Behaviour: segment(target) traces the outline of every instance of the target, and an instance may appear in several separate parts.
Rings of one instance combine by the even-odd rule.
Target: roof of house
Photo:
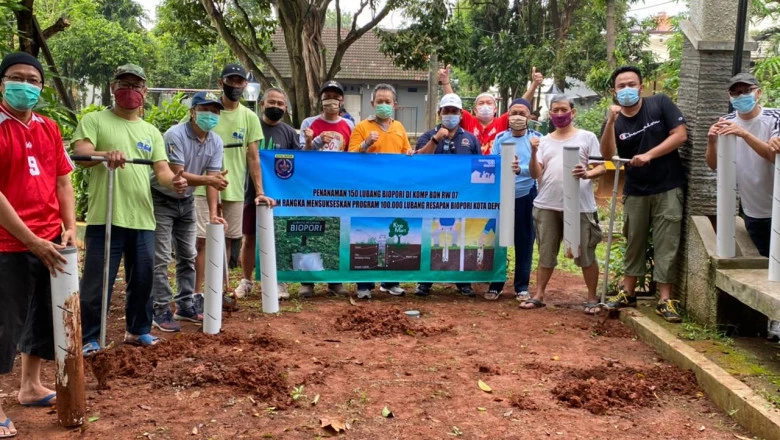
[[[336,80],[348,80],[352,79],[363,80],[404,81],[427,81],[427,71],[417,70],[404,70],[400,67],[394,66],[391,59],[385,56],[379,51],[380,41],[372,32],[367,32],[350,46],[343,57],[341,64],[341,69],[336,75]],[[273,64],[285,78],[291,77],[291,70],[283,35],[279,28],[271,37],[275,50],[268,54]],[[327,50],[327,68],[331,64],[337,43],[336,28],[324,28],[322,38]],[[342,29],[342,38],[348,34],[347,30]]]

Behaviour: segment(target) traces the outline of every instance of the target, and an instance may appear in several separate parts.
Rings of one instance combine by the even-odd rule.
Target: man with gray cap
[[[17,349],[21,352],[21,385],[16,399],[24,406],[50,407],[56,403],[56,393],[42,384],[40,378],[42,359],[54,360],[54,351],[51,302],[50,273],[54,276],[63,271],[65,260],[59,252],[67,246],[75,246],[76,236],[75,202],[70,177],[73,167],[62,144],[60,132],[55,122],[32,111],[43,87],[44,75],[40,62],[26,52],[7,54],[0,64],[0,176],[0,283],[0,369],[0,376],[12,372]],[[0,439],[17,435],[16,428],[0,406]]]
[[[735,111],[722,117],[710,127],[705,157],[708,166],[713,170],[717,169],[717,140],[720,135],[736,135],[736,153],[737,185],[740,195],[741,210],[748,233],[762,256],[768,257],[771,232],[771,223],[773,196],[775,152],[769,143],[771,137],[777,136],[780,128],[780,110],[776,109],[763,108],[759,103],[762,91],[756,78],[748,73],[739,73],[729,80],[727,91],[731,103]],[[774,320],[769,327],[769,338],[780,338],[780,322]]]
[[[225,220],[217,215],[218,191],[224,190],[229,185],[225,177],[228,171],[222,171],[223,143],[221,138],[211,131],[218,123],[223,106],[219,98],[211,92],[199,92],[193,96],[190,111],[190,120],[170,128],[163,136],[171,169],[175,172],[183,169],[183,176],[187,179],[189,186],[184,194],[178,194],[162,186],[154,175],[151,176],[152,197],[156,222],[154,279],[152,289],[154,315],[152,324],[161,331],[172,332],[181,330],[178,321],[202,322],[202,301],[193,297],[195,285],[196,225],[194,199],[193,194],[196,186],[206,186],[210,222],[226,224]],[[177,293],[175,298],[176,308],[175,314],[170,311],[172,292],[168,278],[168,266],[171,260],[172,238],[175,245]]]

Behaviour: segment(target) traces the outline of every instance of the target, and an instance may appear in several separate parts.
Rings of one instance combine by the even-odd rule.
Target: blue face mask
[[[635,88],[625,88],[617,91],[617,100],[620,105],[624,107],[630,107],[634,105],[638,102],[640,97],[639,93],[639,89]]]
[[[196,117],[195,122],[201,129],[205,131],[209,131],[213,129],[218,123],[220,118],[219,115],[206,111],[196,111]]]
[[[449,130],[453,129],[459,125],[461,119],[461,115],[442,115],[441,120],[442,126]]]
[[[750,113],[755,107],[757,103],[755,96],[755,92],[750,92],[752,93],[745,94],[735,97],[731,97],[730,101],[735,110],[739,113],[743,114]]]
[[[3,95],[6,102],[13,108],[18,111],[26,111],[32,109],[38,102],[41,91],[41,89],[28,83],[22,82],[8,81],[4,83],[5,85],[5,91]]]

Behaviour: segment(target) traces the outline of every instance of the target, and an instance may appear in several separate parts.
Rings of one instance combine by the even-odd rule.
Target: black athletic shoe
[[[431,289],[430,285],[426,285],[418,284],[415,293],[416,296],[421,296],[421,297],[430,295]]]
[[[657,315],[661,316],[668,322],[674,323],[678,323],[682,321],[682,319],[677,309],[677,304],[680,301],[674,300],[666,300],[658,304],[655,311]]]
[[[621,309],[627,307],[637,307],[637,301],[636,296],[628,296],[625,291],[621,290],[618,294],[614,296],[608,297],[605,304],[608,309]]]
[[[471,297],[475,297],[476,295],[474,291],[471,286],[464,286],[459,288],[458,289],[459,293],[464,296]]]

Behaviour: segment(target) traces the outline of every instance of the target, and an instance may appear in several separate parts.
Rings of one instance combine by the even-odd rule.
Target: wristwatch
[[[438,145],[440,141],[435,138],[435,136],[433,136],[432,135],[431,140],[435,145]]]

